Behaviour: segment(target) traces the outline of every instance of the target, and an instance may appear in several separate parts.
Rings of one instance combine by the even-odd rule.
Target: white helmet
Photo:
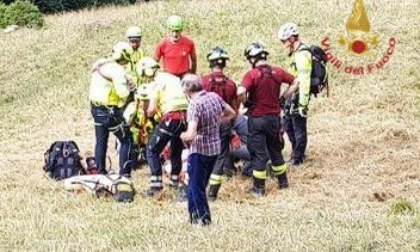
[[[136,26],[132,26],[128,28],[125,34],[126,38],[141,38],[142,36],[142,29],[140,27]]]
[[[119,42],[113,46],[112,51],[111,58],[114,60],[119,60],[123,59],[128,61],[130,60],[130,56],[133,52],[133,48],[131,46],[128,42]]]
[[[288,39],[292,36],[294,36],[298,35],[298,29],[296,24],[292,23],[286,23],[280,27],[278,31],[278,38],[283,41]]]
[[[151,57],[147,56],[144,56],[138,63],[136,69],[138,74],[143,75],[149,76],[150,77],[154,76],[156,69],[160,68],[159,63]]]
[[[142,100],[148,100],[150,99],[150,95],[149,84],[141,84],[137,89],[135,93],[135,98]]]

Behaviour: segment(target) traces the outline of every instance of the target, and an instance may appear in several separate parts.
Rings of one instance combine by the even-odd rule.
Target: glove
[[[282,110],[284,110],[285,106],[286,100],[282,95],[279,100],[279,105]]]
[[[307,107],[303,106],[299,106],[298,111],[299,115],[302,117],[306,118],[307,116]]]
[[[249,100],[245,100],[247,101],[243,104],[245,106],[243,107],[249,108],[254,104]]]

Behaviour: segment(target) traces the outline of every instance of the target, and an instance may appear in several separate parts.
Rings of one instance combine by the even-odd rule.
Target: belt
[[[115,105],[107,105],[97,102],[91,101],[90,103],[92,108],[102,109],[106,109],[111,110],[119,108]]]
[[[186,118],[186,112],[184,111],[172,111],[174,112],[169,112],[162,115],[161,122],[169,119],[176,120],[181,120]]]

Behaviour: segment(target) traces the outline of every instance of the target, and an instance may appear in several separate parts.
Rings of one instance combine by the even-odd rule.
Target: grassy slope
[[[132,205],[119,205],[107,200],[96,200],[86,196],[73,197],[64,192],[59,185],[44,178],[41,170],[43,153],[53,140],[72,138],[86,151],[92,148],[92,121],[89,113],[87,95],[90,65],[96,58],[107,53],[113,44],[123,38],[122,33],[130,24],[138,24],[145,29],[144,48],[150,55],[155,44],[164,34],[164,21],[168,14],[177,13],[187,18],[188,27],[186,33],[196,40],[199,53],[199,72],[208,71],[204,56],[211,46],[220,44],[226,47],[232,58],[228,71],[233,78],[239,80],[248,67],[242,56],[243,50],[251,41],[260,40],[266,44],[271,53],[270,61],[284,66],[285,53],[274,37],[279,24],[292,19],[300,25],[303,40],[319,43],[324,36],[337,37],[345,32],[345,22],[351,10],[351,2],[303,0],[296,2],[269,0],[259,4],[255,1],[162,1],[121,8],[111,8],[47,17],[47,26],[41,30],[21,30],[11,34],[0,34],[0,159],[3,165],[0,171],[0,250],[55,250],[82,251],[137,250],[159,251],[163,250],[276,251],[282,248],[287,251],[420,251],[420,173],[418,169],[420,146],[418,136],[420,130],[418,52],[419,2],[410,0],[394,1],[365,1],[373,30],[382,35],[377,58],[368,62],[377,62],[387,49],[386,40],[393,35],[399,41],[390,62],[381,71],[360,77],[332,71],[332,96],[328,99],[318,99],[313,102],[309,124],[309,160],[303,169],[290,169],[291,190],[279,192],[274,189],[275,183],[269,182],[269,196],[259,200],[249,199],[244,193],[249,183],[238,178],[224,184],[219,202],[211,204],[215,224],[209,229],[194,229],[186,223],[186,204],[171,203],[169,191],[158,202],[138,198]],[[406,215],[388,215],[389,208],[401,198],[411,203],[416,210]],[[147,171],[141,170],[134,174],[137,188],[142,191],[147,185]],[[291,148],[286,146],[286,156]]]

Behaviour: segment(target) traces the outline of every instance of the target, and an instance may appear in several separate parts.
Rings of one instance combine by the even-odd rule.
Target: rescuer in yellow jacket
[[[279,39],[289,51],[290,67],[290,72],[298,79],[299,85],[298,91],[289,99],[285,102],[284,125],[287,134],[291,142],[292,148],[292,155],[290,161],[292,165],[299,165],[303,163],[305,158],[305,152],[307,144],[307,115],[310,98],[310,92],[312,65],[312,56],[307,46],[300,41],[297,25],[292,23],[286,23],[279,28],[278,35]]]
[[[97,60],[93,65],[91,72],[91,77],[89,98],[91,103],[91,112],[94,120],[96,141],[95,146],[95,158],[99,173],[106,174],[105,164],[107,147],[109,132],[111,132],[117,137],[121,144],[119,160],[120,175],[127,177],[131,177],[131,171],[135,161],[135,154],[133,150],[133,143],[131,134],[125,122],[122,109],[128,96],[135,87],[129,85],[126,76],[123,66],[130,60],[129,56],[132,50],[131,46],[126,42],[119,42],[113,47],[111,57]]]
[[[183,148],[183,144],[180,138],[180,133],[186,130],[186,110],[188,106],[188,101],[182,87],[180,78],[167,72],[158,72],[156,67],[152,68],[144,68],[143,73],[148,76],[154,76],[154,81],[150,85],[154,85],[154,90],[151,94],[150,101],[147,112],[149,118],[154,118],[158,107],[162,114],[159,124],[155,128],[147,147],[147,161],[151,171],[150,187],[145,193],[146,196],[153,197],[155,194],[163,189],[162,178],[162,167],[160,161],[160,154],[170,140],[170,147],[171,173],[169,185],[172,189],[177,189],[179,185],[179,175],[181,171],[182,165],[181,157]],[[158,63],[151,58],[149,60],[150,65],[156,65],[152,62]]]
[[[141,28],[137,26],[130,26],[126,31],[125,36],[127,39],[133,50],[130,53],[130,60],[129,64],[126,65],[126,70],[130,75],[133,81],[136,85],[140,85],[142,82],[141,74],[137,72],[137,66],[141,60],[144,56],[144,52],[141,46],[142,37],[143,33]]]

